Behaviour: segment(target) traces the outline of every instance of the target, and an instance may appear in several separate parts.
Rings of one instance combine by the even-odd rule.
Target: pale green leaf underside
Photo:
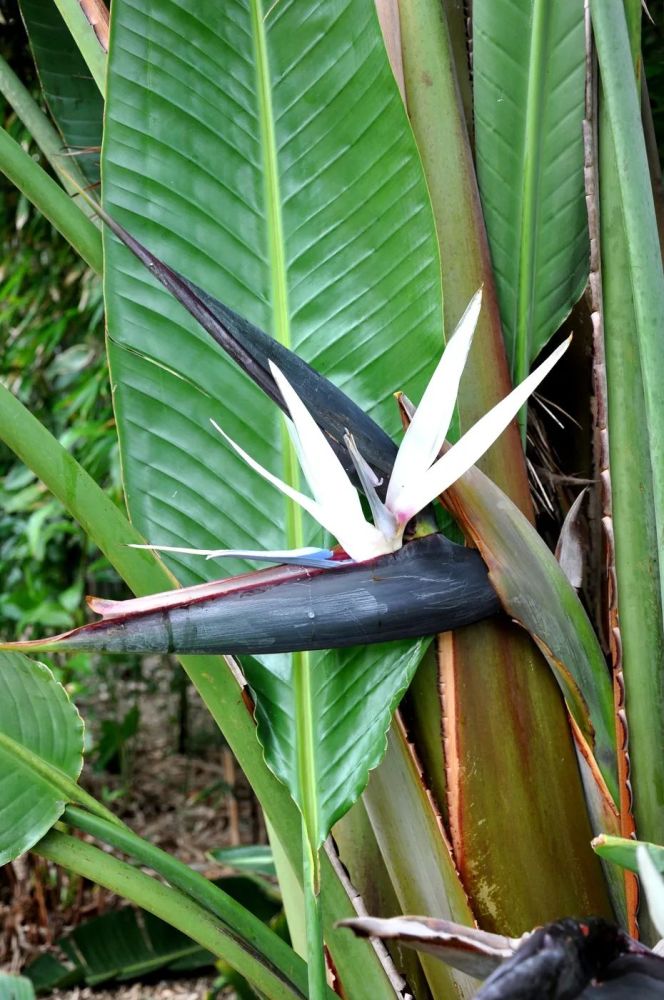
[[[267,10],[256,0],[205,1],[193,8],[182,0],[114,0],[103,163],[105,206],[158,256],[292,348],[338,384],[396,435],[400,423],[391,394],[400,387],[417,400],[442,347],[442,310],[438,253],[429,202],[413,140],[387,63],[371,0],[334,0],[325,4],[283,0]],[[233,454],[209,423],[211,416],[265,467],[288,479],[292,459],[275,409],[121,247],[108,237],[106,283],[109,349],[129,511],[136,526],[151,542],[200,548],[283,548],[298,529],[283,499]],[[315,681],[314,727],[332,700],[339,706],[328,727],[316,730],[318,739],[339,754],[355,728],[373,732],[372,701],[346,704],[345,691],[361,678],[368,691],[378,670],[394,682],[392,692],[403,687],[403,647],[384,648],[380,662],[374,653],[339,654],[333,670],[320,655],[309,658]],[[245,563],[180,556],[168,560],[185,584],[250,567]],[[355,745],[344,751],[358,758],[353,780],[329,791],[335,816],[343,799],[349,805],[366,781],[368,767]],[[260,701],[279,700],[286,659],[272,673],[258,670],[253,682]],[[320,532],[305,516],[303,544],[320,539]],[[297,774],[284,767],[280,771],[297,799]],[[290,760],[288,747],[273,746],[267,756]]]
[[[584,192],[582,123],[584,115],[584,6],[576,0],[503,0],[475,0],[473,7],[473,61],[477,172],[500,301],[501,314],[512,370],[519,380],[578,299],[587,279],[589,250]]]
[[[47,667],[18,653],[0,653],[0,735],[7,737],[50,765],[56,767],[72,780],[78,779],[82,766],[83,742],[83,723],[75,707]],[[61,792],[52,785],[45,776],[37,774],[26,761],[19,759],[8,746],[0,744],[0,866],[15,858],[34,845],[46,833],[62,814],[65,804]]]

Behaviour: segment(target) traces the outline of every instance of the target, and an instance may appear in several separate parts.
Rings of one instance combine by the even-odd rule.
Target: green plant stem
[[[599,182],[604,343],[606,354],[610,467],[619,619],[626,702],[629,716],[630,779],[634,795],[634,814],[640,837],[657,841],[664,821],[664,773],[652,764],[664,754],[664,631],[660,602],[660,562],[658,558],[651,469],[642,371],[625,230],[613,139],[606,108],[600,94],[599,117]],[[639,62],[641,0],[631,0],[626,7],[634,62]]]
[[[101,233],[66,193],[20,145],[14,141],[4,129],[0,128],[0,168],[9,178],[59,231],[95,272],[101,273],[103,263]]]
[[[266,965],[291,982],[294,988],[306,995],[307,971],[305,964],[295,952],[265,924],[220,888],[182,862],[143,839],[125,826],[109,822],[75,807],[68,806],[63,817],[66,822],[123,852],[154,870],[171,884],[227,925],[232,936],[245,947],[249,947],[264,956]]]
[[[63,160],[66,156],[61,136],[27,89],[13,71],[4,58],[0,57],[0,91],[9,103],[56,173],[70,196],[75,196],[86,183],[85,179],[73,157],[67,157],[67,170],[63,169]],[[83,200],[80,206],[88,217],[93,216],[93,209]]]
[[[548,0],[535,0],[532,15],[532,32],[528,76],[527,102],[523,157],[523,194],[521,216],[520,258],[516,312],[516,343],[514,361],[513,381],[516,386],[529,374],[535,286],[536,235],[538,226],[539,180],[541,169],[541,122],[546,80],[545,67],[545,49],[551,6]],[[526,444],[527,405],[519,413],[519,423],[524,449]]]
[[[321,837],[318,803],[318,779],[316,763],[310,653],[292,654],[296,729],[295,736],[298,780],[304,837],[303,846],[303,885],[305,904],[310,996],[314,1000],[323,996],[325,980],[325,965],[319,907],[320,880],[318,850]],[[291,337],[287,271],[281,201],[277,143],[275,134],[268,52],[262,0],[252,0],[251,7],[256,60],[257,87],[262,138],[269,253],[271,264],[274,337],[287,347],[291,347]],[[302,547],[304,535],[301,509],[297,504],[287,502],[287,545],[292,548]],[[299,485],[299,466],[290,437],[282,426],[282,440],[285,469],[285,481],[297,489]]]
[[[164,885],[156,879],[94,847],[54,829],[32,849],[37,855],[64,867],[120,895],[170,924],[239,971],[259,990],[273,1000],[303,1000],[307,994],[288,981],[277,969],[270,967],[258,950],[238,940],[220,920],[178,890]]]
[[[101,94],[105,97],[107,56],[98,39],[78,0],[54,0],[56,5],[66,24]]]
[[[591,0],[590,7],[606,109],[614,145],[617,177],[622,208],[643,382],[647,429],[652,477],[657,547],[660,553],[664,552],[664,378],[664,339],[661,332],[664,319],[664,274],[640,112],[639,97],[633,70],[630,43],[622,0]],[[661,572],[659,581],[661,606],[664,612],[664,577]]]
[[[303,851],[303,882],[305,909],[305,925],[307,945],[309,997],[313,1000],[323,1000],[327,988],[323,933],[321,914],[319,859],[318,850],[312,847],[303,816],[302,827]]]
[[[36,418],[0,383],[0,438],[46,485],[98,546],[137,596],[174,588],[178,584],[153,552],[129,548],[129,543],[145,541],[94,481]],[[295,872],[302,873],[301,818],[287,791],[266,766],[256,735],[254,723],[243,700],[241,688],[220,656],[181,657],[181,662],[223,734],[270,821],[284,853]],[[349,1000],[363,1000],[367,994],[376,1000],[394,1000],[394,992],[386,972],[370,945],[346,932],[334,930],[335,922],[355,914],[351,901],[324,853],[321,858],[321,882],[325,898],[324,917],[326,937]]]

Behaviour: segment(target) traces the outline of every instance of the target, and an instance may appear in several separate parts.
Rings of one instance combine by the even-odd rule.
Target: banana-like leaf
[[[387,60],[371,0],[337,0],[323,5],[284,0],[272,6],[257,0],[238,0],[222,5],[206,0],[193,11],[181,0],[114,0],[112,18],[103,161],[105,207],[152,252],[329,376],[389,431],[399,426],[389,395],[404,381],[417,396],[442,348],[442,316],[438,254],[428,198],[418,158]],[[106,288],[110,359],[128,505],[134,523],[151,542],[202,548],[215,546],[276,549],[317,540],[312,528],[279,498],[270,496],[209,427],[212,416],[263,465],[292,481],[297,478],[295,456],[272,407],[115,239],[107,238]],[[327,759],[357,752],[340,737],[372,728],[371,699],[355,696],[373,690],[377,672],[394,678],[396,687],[385,703],[403,686],[402,650],[385,651],[381,662],[348,653],[347,666],[303,654],[296,666],[291,712],[303,720],[300,767],[287,773],[289,788],[301,807],[305,801],[299,776],[307,772],[312,788],[322,789],[330,775],[311,771],[321,745],[328,743]],[[285,693],[281,680],[287,668],[275,663],[252,678],[257,701],[278,701]],[[180,556],[169,560],[184,583],[201,582],[211,568],[204,561]],[[321,841],[326,821],[321,803],[308,794],[310,840]],[[360,766],[343,794],[350,804],[365,784],[368,770]],[[290,761],[290,747],[274,747],[272,755]],[[305,682],[315,675],[314,695]]]
[[[292,567],[280,567],[217,582],[121,602],[90,599],[91,607],[103,615],[102,620],[52,638],[9,644],[6,648],[34,650],[103,650],[107,652],[264,654],[342,648],[425,636],[473,622],[498,612],[499,603],[478,553],[455,545],[437,533],[410,542],[396,553],[362,563],[341,563],[337,569],[312,570]],[[374,666],[367,668],[373,684],[382,689],[391,666],[400,673],[404,656],[409,663],[413,649],[384,646],[379,650],[355,650],[345,662],[355,687],[359,696],[357,663],[361,652]],[[256,685],[271,690],[267,678],[259,684],[260,671],[251,665],[250,676],[256,676]],[[279,664],[268,664],[276,681],[286,681]],[[334,666],[324,683],[334,686]],[[422,656],[417,644],[417,660]]]
[[[62,153],[72,155],[91,184],[99,181],[99,160],[102,135],[103,101],[102,96],[54,2],[45,3],[40,0],[21,0],[20,6],[38,71],[43,94],[53,118],[63,138],[65,147]]]
[[[104,206],[154,253],[331,377],[369,414],[384,417],[387,429],[398,430],[391,392],[408,382],[417,395],[442,347],[440,280],[431,214],[417,156],[389,70],[372,4],[340,1],[310,10],[294,2],[278,3],[265,19],[259,0],[237,0],[221,9],[209,0],[193,15],[177,0],[153,6],[121,0],[113,12],[104,166]],[[235,369],[113,240],[107,240],[107,297],[110,350],[128,501],[134,522],[149,540],[204,548],[216,544],[273,549],[284,546],[284,507],[255,489],[256,480],[209,427],[211,415],[259,461],[280,473],[293,463],[274,409]],[[207,568],[199,559],[178,557],[183,583],[205,578]],[[177,58],[171,43],[178,36]]]
[[[589,248],[584,192],[582,123],[584,116],[585,51],[583,3],[545,0],[516,0],[503,4],[490,0],[475,0],[473,7],[473,66],[476,151],[478,178],[498,290],[503,324],[514,380],[518,382],[579,297],[587,280]]]
[[[0,865],[15,858],[33,846],[47,832],[63,813],[67,799],[61,783],[49,779],[49,769],[55,769],[70,781],[77,779],[82,767],[83,741],[83,723],[75,707],[47,667],[17,653],[0,653],[0,821]]]

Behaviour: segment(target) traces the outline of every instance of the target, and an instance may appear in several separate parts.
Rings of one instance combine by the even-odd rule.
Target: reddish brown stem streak
[[[100,45],[105,52],[108,52],[109,42],[109,12],[102,0],[79,0],[79,4],[95,33]]]

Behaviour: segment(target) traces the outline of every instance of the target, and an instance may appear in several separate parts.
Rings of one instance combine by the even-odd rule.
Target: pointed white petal
[[[311,565],[329,565],[332,558],[332,551],[315,547],[303,547],[296,549],[274,550],[225,549],[210,551],[207,555],[208,560],[218,558],[234,557],[246,559],[251,561]]]
[[[389,551],[381,533],[365,520],[358,494],[331,446],[297,394],[278,367],[270,361],[270,368],[290,413],[299,444],[297,450],[304,474],[317,502],[317,519],[333,535],[352,558],[359,561],[374,556],[380,551]]]
[[[332,551],[328,549],[321,549],[317,547],[305,547],[297,549],[275,550],[226,549],[204,550],[181,547],[146,544],[131,544],[127,547],[173,553],[199,555],[204,556],[208,559],[233,557],[262,562],[309,565],[313,566],[332,567],[340,565],[339,561],[332,561]]]
[[[351,434],[345,434],[344,440],[358,475],[371,510],[375,525],[387,540],[394,539],[395,543],[398,533],[396,519],[383,503],[377,493],[375,487],[381,483],[361,454]]]
[[[331,530],[324,519],[324,511],[316,501],[308,497],[284,482],[266,469],[246,452],[213,420],[210,421],[213,426],[249,466],[257,472],[270,483],[275,486],[285,495],[297,503],[327,529]]]
[[[222,557],[240,557],[250,559],[264,559],[277,560],[283,558],[303,558],[315,556],[321,558],[331,558],[331,550],[318,547],[303,547],[295,549],[271,550],[231,549],[224,549],[210,550],[207,554],[207,559]]]
[[[417,481],[409,483],[396,498],[392,508],[398,520],[406,521],[442,493],[474,464],[500,435],[519,411],[529,396],[554,366],[567,349],[571,340],[571,336],[553,352],[550,356],[515,389],[468,430],[452,448],[434,464],[428,472]]]
[[[396,459],[387,492],[386,503],[391,508],[399,493],[410,483],[414,482],[429,468],[436,457],[445,439],[453,415],[461,377],[466,363],[481,308],[482,292],[480,288],[472,298],[446,346],[440,361],[428,384],[414,417],[406,431]]]
[[[138,549],[185,554],[199,555],[209,557],[213,550],[205,549],[198,549],[183,547],[162,545],[150,544],[141,544],[129,543],[127,547]]]
[[[364,520],[358,494],[331,446],[302,401],[278,367],[270,361],[270,368],[288,408],[299,440],[298,456],[308,483],[318,503],[343,507],[347,514],[359,514]]]
[[[654,863],[647,847],[643,845],[639,845],[636,852],[640,877],[642,881],[648,903],[648,910],[652,921],[660,936],[664,938],[664,879]]]

